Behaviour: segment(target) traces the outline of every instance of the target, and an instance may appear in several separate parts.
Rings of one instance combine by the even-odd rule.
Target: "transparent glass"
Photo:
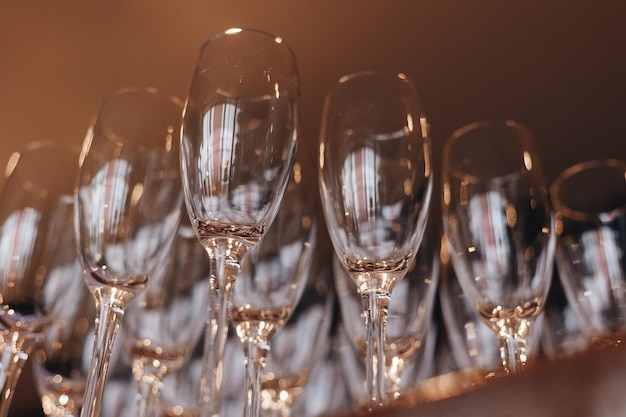
[[[497,336],[475,309],[471,300],[463,291],[450,260],[450,255],[445,236],[441,239],[441,276],[439,292],[440,304],[452,361],[451,366],[453,370],[470,371],[477,371],[479,375],[488,376],[498,372],[501,365],[500,351]],[[526,338],[526,352],[528,362],[540,352],[543,345],[543,338],[546,309],[548,305],[547,300],[541,314],[537,317],[536,322],[531,328]]]
[[[320,269],[314,266],[306,281],[301,298],[290,317],[282,328],[273,335],[271,341],[271,350],[268,356],[262,379],[262,415],[269,417],[290,417],[298,414],[299,410],[294,410],[294,404],[308,384],[312,370],[317,365],[328,348],[331,328],[334,318],[335,296],[330,265],[324,262]]]
[[[568,300],[560,278],[557,273],[559,268],[557,267],[553,276],[552,282],[542,314],[537,318],[542,321],[540,337],[542,351],[548,359],[557,359],[575,356],[589,348],[591,343],[591,339],[583,326],[576,308]],[[558,253],[554,255],[558,260]],[[557,239],[557,251],[558,249],[558,237]]]
[[[167,374],[180,368],[190,356],[189,350],[196,345],[204,330],[210,292],[210,278],[209,261],[203,248],[198,242],[193,228],[187,224],[181,224],[166,263],[152,277],[148,289],[137,296],[136,300],[128,306],[124,327],[123,339],[125,348],[132,361],[132,372],[137,384],[139,394],[136,403],[136,417],[153,417],[157,409],[163,380]]]
[[[404,389],[415,384],[418,370],[416,365],[425,347],[425,339],[431,324],[439,280],[439,256],[436,243],[426,233],[413,264],[405,276],[395,287],[390,300],[387,319],[387,329],[385,351],[386,390],[392,399],[398,398]],[[363,332],[364,320],[361,298],[354,282],[348,275],[336,256],[333,260],[335,268],[335,281],[338,293],[344,328],[358,356],[363,362],[366,358],[366,342]]]
[[[406,363],[399,380],[396,380],[391,389],[396,390],[389,393],[393,396],[394,407],[400,407],[411,403],[414,390],[423,382],[434,376],[439,372],[437,355],[439,342],[438,335],[439,331],[437,321],[431,321],[427,332],[421,339],[421,346],[411,358],[410,362]],[[366,364],[363,350],[358,351],[344,323],[340,322],[335,335],[335,342],[341,376],[347,388],[348,397],[346,406],[354,413],[361,414],[366,413],[368,408],[365,382]]]
[[[310,417],[325,415],[341,415],[349,413],[353,405],[351,396],[348,387],[349,383],[343,370],[341,364],[343,360],[338,339],[337,329],[340,323],[339,314],[334,314],[333,323],[330,330],[330,334],[327,338],[325,345],[317,348],[322,350],[321,356],[316,360],[309,374],[307,383],[295,399],[293,404],[288,410],[289,415],[293,416]]]
[[[243,261],[238,285],[234,289],[231,319],[243,346],[246,359],[246,373],[244,403],[244,417],[256,417],[260,415],[262,394],[262,382],[273,337],[278,332],[282,330],[298,305],[309,278],[316,243],[317,229],[317,218],[310,192],[304,188],[298,164],[295,164],[295,173],[283,198],[278,214],[264,238]]]
[[[328,230],[337,256],[356,284],[366,313],[367,385],[370,409],[390,404],[385,385],[384,353],[385,339],[385,327],[390,296],[396,284],[404,277],[417,253],[426,226],[432,187],[429,128],[414,86],[403,74],[390,74],[374,72],[363,72],[342,77],[329,93],[324,105],[321,129],[319,162],[320,188]]]
[[[554,181],[550,189],[553,204],[556,211],[558,235],[557,264],[560,278],[568,300],[577,316],[578,322],[595,347],[601,347],[619,344],[623,340],[626,329],[626,288],[625,263],[626,233],[624,229],[626,222],[626,162],[615,159],[607,159],[579,163],[563,171]]]
[[[83,280],[83,272],[77,254],[72,222],[64,225],[72,231],[65,242],[61,242],[57,247],[65,256],[60,256],[61,262],[54,277],[57,282],[47,296],[58,298],[59,305],[54,316],[54,320],[44,333],[36,352],[36,360],[33,364],[33,369],[35,386],[40,396],[44,413],[49,416],[60,417],[79,417],[82,407],[92,350],[95,319],[95,308],[92,296]]]
[[[222,361],[234,284],[244,257],[266,233],[276,214],[293,167],[298,133],[299,103],[299,82],[295,56],[281,38],[253,30],[231,29],[214,37],[200,49],[184,113],[181,161],[186,206],[192,224],[212,263],[213,283],[217,296],[211,308],[205,343],[206,355],[204,375],[201,381],[205,415],[219,414]]]
[[[58,281],[64,265],[56,245],[60,242],[66,243],[73,232],[71,226],[74,186],[78,168],[78,151],[54,142],[35,142],[28,145],[11,156],[6,168],[4,185],[0,196],[0,290],[0,416],[4,417],[8,415],[13,395],[24,365],[41,335],[54,319],[60,302],[56,286],[83,285],[79,278],[72,283],[71,270],[62,283]]]
[[[443,179],[443,222],[452,264],[464,293],[469,299],[479,315],[497,334],[502,364],[502,373],[507,374],[521,370],[527,361],[526,340],[530,327],[541,311],[550,285],[556,236],[553,216],[539,160],[534,149],[532,135],[524,128],[513,121],[472,123],[456,131],[444,146]]]
[[[182,107],[177,100],[163,95],[153,88],[130,88],[116,92],[105,100],[89,133],[85,139],[81,156],[76,205],[76,227],[80,258],[86,273],[86,281],[95,299],[97,312],[93,358],[88,379],[82,413],[84,417],[98,416],[101,412],[102,398],[112,347],[127,304],[145,289],[152,274],[161,267],[174,239],[181,218],[182,200],[179,159],[179,137]]]
[[[464,294],[450,261],[450,254],[445,237],[441,241],[441,278],[439,294],[442,315],[451,356],[451,369],[456,370],[478,370],[486,375],[493,370],[499,368],[501,363],[498,340],[490,325],[485,322],[477,312],[468,296]]]

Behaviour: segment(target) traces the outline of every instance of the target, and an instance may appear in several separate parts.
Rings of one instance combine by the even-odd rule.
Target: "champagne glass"
[[[334,314],[329,336],[323,349],[322,356],[316,360],[308,377],[308,382],[288,412],[292,415],[307,417],[346,414],[351,410],[353,403],[348,386],[350,383],[347,379],[341,365],[344,359],[341,355],[341,346],[339,340],[339,335],[337,331],[340,325],[339,314]]]
[[[532,136],[524,127],[512,121],[472,123],[456,131],[444,146],[443,179],[443,222],[452,264],[460,284],[478,314],[496,333],[499,344],[503,375],[521,370],[527,361],[526,340],[530,327],[541,311],[550,284],[555,241],[554,217],[551,211],[541,166],[534,149]]]
[[[75,235],[71,224],[64,224],[73,233],[68,233],[67,240],[56,247],[67,256],[56,259],[64,259],[68,264],[58,266],[57,281],[53,295],[58,298],[58,307],[50,327],[46,329],[36,353],[33,369],[35,386],[40,396],[44,413],[49,416],[60,417],[78,417],[82,406],[92,350],[95,315],[95,308],[92,297],[82,278],[83,272],[77,255]]]
[[[270,350],[262,381],[262,407],[264,416],[289,417],[299,414],[301,410],[294,410],[294,404],[308,384],[312,370],[320,362],[325,351],[328,347],[331,328],[334,318],[335,297],[332,281],[332,268],[325,262],[318,268],[313,267],[306,280],[302,295],[293,312],[283,327],[272,336]]]
[[[464,371],[477,369],[480,373],[488,374],[491,370],[499,368],[501,362],[499,349],[496,335],[488,324],[484,322],[474,308],[471,301],[462,289],[450,261],[450,252],[444,236],[441,240],[441,283],[439,291],[440,303],[442,315],[454,369]]]
[[[426,225],[432,187],[428,125],[412,82],[404,74],[389,74],[370,71],[342,77],[326,98],[323,113],[319,161],[320,187],[328,229],[337,256],[357,286],[365,310],[367,360],[366,383],[370,409],[390,403],[385,384],[385,327],[390,296],[396,284],[404,277],[417,253]]]
[[[589,348],[591,341],[583,326],[576,308],[568,300],[559,276],[557,267],[553,276],[552,282],[543,311],[539,318],[544,320],[541,329],[541,347],[543,352],[548,359],[556,359],[575,356]],[[555,254],[555,260],[558,259],[558,236],[557,238],[557,251]]]
[[[488,375],[494,370],[499,368],[501,363],[499,345],[496,335],[475,310],[471,301],[462,288],[451,264],[449,249],[444,235],[441,240],[441,249],[440,253],[441,265],[441,279],[439,292],[440,304],[448,342],[450,348],[455,370],[472,372],[476,371],[480,375]],[[529,359],[537,356],[543,337],[546,310],[549,304],[547,300],[542,311],[537,318],[537,322],[530,330],[526,339],[526,354]]]
[[[427,332],[421,339],[421,346],[412,357],[410,362],[406,363],[402,373],[394,375],[396,379],[389,390],[394,402],[394,407],[400,407],[412,403],[413,391],[424,382],[436,375],[436,349],[438,342],[438,330],[436,321],[432,321]],[[347,405],[353,412],[360,413],[367,405],[367,394],[365,390],[365,360],[363,351],[358,351],[344,323],[340,322],[335,340],[343,379],[348,391],[349,401]]]
[[[397,399],[404,389],[415,384],[416,375],[419,371],[419,360],[423,355],[427,334],[430,328],[437,294],[440,267],[437,246],[427,233],[423,239],[414,262],[402,280],[396,284],[389,303],[385,352],[385,370],[387,378],[386,389],[393,400]],[[361,297],[355,284],[335,256],[333,260],[335,271],[335,281],[339,298],[344,328],[358,357],[363,361],[366,357],[366,344],[362,330],[364,316]]]
[[[235,287],[232,302],[231,319],[244,348],[246,374],[244,404],[244,416],[255,417],[260,416],[260,408],[262,381],[273,336],[284,327],[300,300],[310,273],[316,241],[317,222],[311,193],[303,187],[300,165],[296,163],[294,167],[294,174],[282,201],[278,214],[264,238],[243,261],[240,273],[240,283]],[[314,325],[309,330],[314,331]]]
[[[138,391],[135,416],[140,417],[153,417],[156,411],[164,376],[168,373],[181,367],[189,355],[189,349],[196,345],[204,328],[210,290],[210,279],[209,262],[203,249],[198,243],[194,230],[189,224],[182,224],[179,228],[178,233],[165,265],[154,274],[146,291],[138,295],[136,300],[128,306],[127,317],[124,323],[124,342],[125,348],[132,360],[132,371],[137,383]]]
[[[182,204],[178,144],[182,107],[177,100],[163,95],[153,88],[129,88],[117,92],[108,97],[101,107],[90,133],[86,138],[81,155],[76,207],[76,227],[80,258],[86,272],[86,281],[96,301],[96,323],[93,356],[81,415],[87,417],[98,416],[101,410],[102,397],[113,344],[127,304],[145,289],[150,277],[163,262],[175,236],[180,221]]]
[[[212,303],[206,337],[201,399],[206,413],[219,414],[222,361],[234,284],[243,258],[264,236],[275,216],[293,167],[297,140],[299,105],[299,83],[295,56],[281,38],[253,30],[230,29],[215,36],[202,47],[197,62],[184,112],[181,160],[186,207],[192,224],[211,261],[212,278],[217,297]]]
[[[626,162],[615,159],[603,159],[583,162],[570,167],[557,176],[550,188],[552,200],[557,215],[558,245],[556,258],[559,275],[568,300],[583,330],[596,348],[615,345],[620,343],[626,330],[626,282],[624,268],[624,254],[626,242]]]
[[[59,259],[59,245],[68,244],[68,233],[72,235],[71,221],[75,180],[78,168],[78,151],[53,142],[35,142],[28,145],[11,156],[5,172],[6,178],[0,197],[0,305],[0,392],[0,416],[7,417],[15,389],[23,367],[32,350],[54,317],[59,301],[58,290],[72,291],[82,284],[70,270],[71,264],[66,264],[67,258]]]

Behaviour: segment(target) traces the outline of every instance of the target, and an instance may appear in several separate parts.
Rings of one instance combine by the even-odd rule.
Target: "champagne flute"
[[[56,247],[67,256],[59,258],[69,263],[62,265],[56,265],[59,271],[56,275],[57,284],[50,295],[58,298],[59,305],[50,326],[46,329],[36,353],[33,369],[35,386],[40,396],[43,410],[46,415],[57,417],[78,417],[82,406],[92,349],[95,315],[95,308],[92,297],[82,278],[83,271],[77,256],[75,235],[71,224],[64,224],[72,231],[66,241]],[[72,286],[67,284],[73,280]]]
[[[626,162],[614,158],[581,162],[572,166],[557,176],[550,188],[552,200],[557,215],[558,242],[556,259],[560,279],[570,305],[587,337],[595,348],[620,344],[623,340],[626,329],[626,275],[624,269],[624,250],[626,239]]]
[[[441,260],[441,282],[439,293],[441,311],[451,355],[452,369],[463,371],[477,370],[481,373],[487,374],[500,366],[501,361],[497,338],[490,326],[484,322],[474,308],[473,304],[466,294],[464,294],[450,261],[450,253],[445,235],[441,240],[440,256]]]
[[[453,364],[454,371],[475,372],[480,375],[489,375],[494,369],[498,369],[501,365],[501,361],[498,340],[490,325],[485,322],[474,308],[470,299],[463,291],[451,264],[449,248],[444,235],[441,240],[441,249],[440,253],[441,265],[441,279],[439,293],[439,297],[442,315]],[[536,357],[542,345],[546,310],[549,303],[546,302],[541,314],[537,318],[537,322],[530,330],[526,339],[526,354],[528,358]]]
[[[96,323],[93,357],[81,415],[87,417],[97,416],[101,413],[102,399],[112,348],[127,304],[145,289],[150,277],[163,262],[174,238],[180,221],[182,204],[178,144],[182,107],[177,100],[163,95],[153,88],[128,88],[114,93],[104,101],[89,135],[85,139],[81,155],[76,207],[76,227],[80,258],[86,273],[86,281],[96,301]]]
[[[78,151],[53,142],[34,142],[13,154],[6,168],[6,180],[0,196],[0,314],[0,385],[1,389],[0,416],[7,417],[15,389],[23,367],[31,352],[54,317],[60,300],[56,293],[60,290],[59,286],[70,292],[83,283],[68,271],[72,264],[66,264],[67,258],[60,259],[58,248],[68,242],[68,234],[72,235],[71,221],[75,180],[78,168]]]
[[[503,375],[521,370],[527,361],[526,340],[530,327],[541,311],[550,285],[555,239],[554,217],[551,211],[541,166],[533,146],[532,136],[525,128],[512,121],[473,123],[456,131],[444,146],[443,179],[443,222],[452,264],[460,284],[478,314],[496,333],[499,344]]]
[[[554,272],[551,285],[543,311],[539,317],[543,322],[541,329],[541,348],[546,357],[551,360],[575,356],[588,349],[591,342],[587,330],[583,327],[577,307],[570,304],[558,274],[558,265]],[[557,236],[557,250],[554,261],[558,264],[559,240]]]
[[[322,121],[319,163],[321,192],[327,225],[337,256],[356,284],[362,299],[365,314],[367,359],[366,380],[369,409],[391,403],[385,385],[385,326],[389,301],[393,288],[404,276],[415,258],[425,229],[432,187],[428,125],[412,82],[404,74],[388,74],[370,71],[342,77],[326,98]]]
[[[300,410],[294,410],[294,405],[309,382],[311,373],[327,351],[334,317],[335,298],[332,280],[332,270],[326,261],[320,268],[314,268],[308,275],[300,300],[283,327],[272,336],[271,347],[263,377],[262,388],[262,401],[263,415],[267,417],[289,417],[300,414]]]
[[[181,160],[186,205],[191,222],[211,261],[212,283],[218,298],[212,301],[206,336],[201,400],[205,405],[204,412],[219,414],[222,361],[234,284],[243,258],[265,234],[276,214],[293,167],[297,140],[299,105],[299,83],[295,56],[281,38],[253,30],[230,29],[215,36],[202,47],[197,62],[184,112]]]
[[[309,277],[316,241],[317,224],[312,195],[304,188],[299,163],[294,164],[294,174],[284,196],[277,216],[263,239],[243,261],[240,273],[241,280],[234,290],[232,302],[231,318],[244,349],[246,374],[244,404],[244,417],[259,417],[262,388],[262,381],[273,336],[285,326],[299,302]],[[314,331],[313,325],[309,330]]]
[[[124,342],[125,348],[132,360],[132,372],[137,384],[138,390],[135,416],[140,417],[153,417],[157,409],[163,379],[167,374],[180,368],[188,358],[190,348],[196,345],[204,327],[210,289],[209,276],[209,262],[203,249],[198,243],[193,228],[187,224],[181,224],[170,254],[164,267],[155,272],[146,291],[138,295],[136,300],[128,306],[127,317],[124,323]]]
[[[414,262],[403,279],[396,284],[389,303],[385,352],[385,360],[387,380],[386,390],[392,399],[397,399],[405,388],[415,385],[416,375],[419,371],[419,359],[424,356],[426,336],[430,328],[437,294],[440,266],[437,245],[426,232]],[[362,330],[363,324],[363,308],[356,285],[335,256],[333,262],[335,273],[335,283],[339,298],[344,328],[359,359],[364,360],[366,356],[366,344]]]

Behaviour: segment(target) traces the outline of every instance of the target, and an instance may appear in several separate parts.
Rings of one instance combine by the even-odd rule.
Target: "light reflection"
[[[523,156],[524,164],[527,170],[530,171],[532,170],[532,159],[530,154],[528,151],[524,151]]]

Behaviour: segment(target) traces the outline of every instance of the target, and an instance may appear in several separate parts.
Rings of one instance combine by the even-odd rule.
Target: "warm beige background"
[[[280,35],[291,45],[299,59],[301,71],[303,120],[302,159],[314,166],[321,105],[324,94],[342,74],[372,68],[403,72],[416,81],[430,110],[437,163],[442,141],[455,129],[473,120],[492,118],[515,118],[534,130],[549,178],[576,161],[594,157],[609,156],[626,157],[626,1],[537,1],[387,0],[142,0],[77,1],[63,0],[3,0],[0,6],[0,164],[4,164],[9,154],[27,142],[44,138],[80,144],[88,123],[104,96],[121,87],[132,85],[150,85],[184,98],[199,45],[215,33],[234,26],[262,29]]]
[[[90,117],[95,113],[102,98],[118,88],[130,85],[151,85],[184,98],[198,48],[211,35],[233,26],[257,28],[281,35],[294,48],[301,66],[303,113],[303,148],[315,151],[322,97],[338,77],[352,71],[373,68],[405,72],[417,82],[430,111],[436,150],[453,129],[476,119],[503,117],[516,118],[535,131],[550,176],[571,163],[591,156],[626,156],[619,145],[626,136],[625,116],[626,106],[626,3],[622,1],[574,1],[326,0],[311,1],[299,0],[212,0],[4,1],[0,8],[0,164],[13,149],[30,140],[49,139],[80,143]]]

